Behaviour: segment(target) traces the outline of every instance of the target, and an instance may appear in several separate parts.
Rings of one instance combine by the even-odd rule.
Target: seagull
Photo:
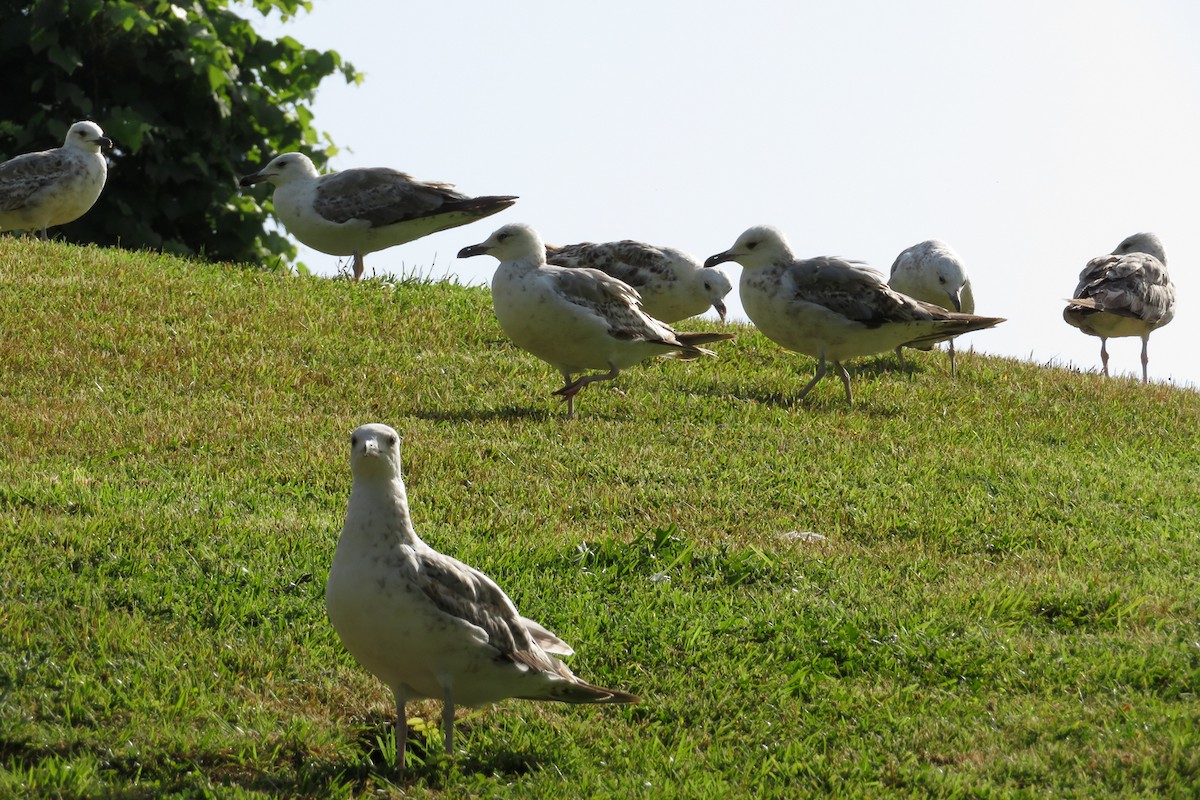
[[[950,312],[932,304],[921,302],[888,288],[881,273],[858,263],[831,256],[797,260],[781,231],[769,226],[756,226],[745,231],[730,249],[706,259],[706,268],[731,260],[741,264],[740,295],[747,315],[764,335],[784,347],[819,359],[816,374],[795,399],[802,399],[826,373],[826,360],[831,360],[842,378],[848,403],[852,403],[850,377],[841,362],[848,358],[876,354],[903,346],[939,341],[966,332],[994,326],[1005,320]]]
[[[975,306],[971,284],[961,258],[943,241],[931,239],[919,243],[902,251],[892,265],[888,285],[894,290],[915,299],[961,313],[974,314]],[[955,375],[955,352],[953,339],[948,340],[951,374]],[[901,347],[896,347],[896,354],[902,363]],[[929,349],[932,345],[925,345],[920,349]]]
[[[1157,235],[1143,232],[1132,235],[1123,240],[1111,254],[1091,259],[1080,274],[1079,283],[1063,314],[1065,321],[1086,333],[1101,338],[1101,356],[1104,376],[1109,376],[1106,338],[1137,336],[1142,340],[1141,360],[1144,383],[1148,383],[1148,339],[1151,332],[1167,324],[1174,318],[1175,289],[1167,270],[1164,246]]]
[[[258,172],[241,177],[239,185],[244,188],[265,181],[274,184],[273,202],[276,214],[289,232],[307,246],[335,256],[353,256],[353,279],[358,280],[364,271],[364,255],[484,218],[510,207],[518,198],[511,196],[470,197],[453,190],[451,183],[417,181],[407,174],[390,168],[356,168],[320,176],[310,158],[300,153],[293,152],[277,156]]]
[[[574,268],[587,267],[596,269],[624,282],[638,291],[644,312],[661,321],[671,323],[704,313],[710,306],[716,310],[721,320],[725,321],[727,310],[723,299],[732,289],[732,282],[722,269],[704,269],[694,257],[677,249],[655,246],[632,240],[598,243],[587,242],[559,247],[546,245],[547,263],[556,266]]]
[[[73,124],[68,131],[62,147],[20,155],[0,164],[0,231],[13,229],[37,231],[41,238],[47,238],[47,228],[73,222],[88,211],[98,198],[105,184],[108,164],[101,152],[102,148],[112,148],[113,144],[97,124],[90,121],[80,121]]]
[[[501,262],[492,280],[493,305],[501,327],[516,345],[558,369],[565,385],[554,393],[567,401],[567,417],[574,416],[573,399],[583,387],[593,382],[615,379],[621,370],[653,356],[669,354],[687,360],[714,353],[698,345],[734,337],[726,333],[680,333],[641,310],[639,292],[623,282],[595,269],[558,267],[546,264],[544,243],[534,229],[524,224],[509,224],[498,229],[484,242],[464,248],[458,254],[459,259],[489,253]],[[576,379],[572,376],[588,369],[608,369],[603,373],[588,374]]]
[[[350,439],[353,482],[344,526],[337,545],[326,588],[327,615],[343,644],[359,663],[392,689],[396,704],[395,739],[398,771],[404,771],[407,732],[406,701],[422,698],[443,699],[444,750],[453,755],[454,705],[476,706],[511,698],[579,703],[639,703],[639,698],[625,692],[592,685],[575,676],[556,656],[571,656],[572,648],[540,624],[519,615],[513,602],[487,575],[430,547],[414,532],[401,471],[400,436],[388,425],[373,423],[356,428]]]

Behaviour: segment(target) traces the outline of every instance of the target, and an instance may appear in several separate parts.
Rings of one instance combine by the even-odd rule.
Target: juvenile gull
[[[394,429],[382,424],[364,424],[350,438],[353,481],[345,524],[339,539],[326,588],[327,613],[346,650],[393,691],[396,705],[396,749],[398,770],[404,770],[407,732],[406,704],[409,699],[442,698],[445,751],[453,754],[454,705],[481,705],[512,697],[573,703],[636,703],[640,699],[630,694],[589,684],[576,677],[555,655],[571,656],[572,648],[543,626],[519,615],[512,601],[488,576],[457,560],[433,550],[416,534],[411,521],[401,469],[400,438]]]
[[[0,164],[0,231],[13,229],[35,231],[44,239],[48,228],[68,223],[80,217],[90,209],[100,195],[106,181],[107,165],[100,148],[112,148],[112,142],[94,122],[80,121],[71,126],[61,147],[17,156]]]
[[[1106,347],[1107,338],[1136,336],[1142,339],[1141,361],[1144,383],[1148,381],[1148,339],[1151,332],[1167,324],[1174,318],[1175,289],[1167,271],[1165,251],[1160,238],[1152,233],[1137,233],[1124,239],[1111,254],[1091,259],[1082,271],[1072,299],[1064,310],[1064,320],[1087,334],[1100,337],[1103,374],[1107,377],[1109,356]]]
[[[353,256],[353,279],[358,280],[364,272],[364,255],[484,218],[510,207],[518,198],[511,196],[470,197],[453,190],[451,183],[417,181],[405,173],[389,168],[355,168],[320,176],[310,158],[300,153],[280,154],[259,171],[241,178],[239,186],[246,187],[265,181],[274,185],[273,202],[276,214],[287,230],[305,245],[333,256]]]
[[[723,270],[705,268],[691,255],[673,248],[655,246],[631,240],[603,243],[586,242],[558,247],[546,245],[547,262],[552,265],[573,268],[587,267],[596,269],[626,283],[639,292],[643,311],[658,320],[670,323],[701,314],[713,307],[724,322],[727,311],[723,298],[732,290],[732,283]]]
[[[615,379],[621,370],[653,356],[668,354],[685,360],[714,354],[698,345],[734,337],[728,333],[680,333],[641,310],[638,292],[627,284],[595,269],[558,267],[546,264],[544,243],[529,225],[511,224],[497,229],[486,241],[460,250],[459,259],[488,253],[500,261],[491,285],[495,312],[502,329],[516,345],[555,367],[563,377],[565,385],[554,393],[566,399],[568,416],[573,416],[573,398],[585,386],[593,382]],[[591,369],[608,369],[605,373],[590,374],[574,379],[572,375]]]
[[[902,251],[892,265],[888,284],[894,290],[915,299],[961,313],[974,314],[975,306],[971,284],[962,260],[944,241],[933,239],[921,242]],[[953,338],[948,340],[951,375],[955,374],[955,353]],[[896,347],[896,354],[903,364],[902,347]],[[932,345],[923,345],[920,349],[930,349]]]
[[[889,288],[880,273],[861,264],[834,257],[796,259],[782,233],[773,227],[760,226],[747,229],[729,250],[710,257],[704,264],[709,267],[731,260],[743,265],[739,294],[749,319],[769,338],[784,347],[819,359],[815,376],[796,396],[802,399],[826,373],[826,360],[831,360],[842,378],[848,402],[853,402],[849,375],[841,363],[846,359],[889,351],[899,346],[913,346],[996,325],[1004,319],[955,313],[911,298]]]

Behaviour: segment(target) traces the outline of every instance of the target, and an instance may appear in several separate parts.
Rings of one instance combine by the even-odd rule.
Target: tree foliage
[[[353,83],[362,77],[335,52],[310,50],[288,36],[273,41],[257,35],[249,20],[234,12],[230,0],[196,0],[175,3],[157,0],[0,0],[0,158],[60,145],[68,127],[80,118],[96,121],[115,142],[107,186],[90,213],[58,230],[69,240],[203,255],[215,259],[261,263],[296,254],[288,238],[263,228],[271,206],[237,190],[237,178],[281,151],[303,149],[320,166],[335,152],[334,144],[314,130],[310,104],[321,81],[337,71]],[[286,19],[312,7],[307,0],[257,0],[245,5],[265,15],[275,10]]]

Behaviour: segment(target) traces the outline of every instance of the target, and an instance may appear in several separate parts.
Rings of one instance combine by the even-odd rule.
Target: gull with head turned
[[[353,482],[344,526],[340,536],[326,586],[326,602],[329,619],[349,653],[392,690],[396,705],[396,750],[398,771],[404,771],[407,730],[406,702],[416,698],[442,699],[444,742],[447,754],[452,754],[455,705],[480,705],[511,698],[578,703],[638,703],[638,698],[625,692],[592,685],[575,676],[557,656],[571,656],[573,649],[548,629],[518,613],[511,599],[487,575],[430,547],[416,534],[411,520],[401,468],[400,437],[390,426],[376,423],[361,426],[350,436],[350,459]]]
[[[331,255],[353,257],[353,278],[358,281],[364,271],[364,255],[402,244],[436,232],[474,222],[510,207],[518,198],[511,196],[470,197],[454,190],[452,184],[418,181],[405,173],[389,168],[355,168],[320,176],[309,157],[295,152],[277,156],[258,172],[240,178],[242,188],[266,181],[274,185],[273,202],[275,212],[286,229],[306,246]]]
[[[902,251],[892,265],[888,285],[896,291],[915,299],[957,312],[974,314],[975,304],[971,283],[962,260],[949,245],[939,240],[932,239],[921,242]],[[954,339],[948,339],[951,376],[956,372]],[[903,364],[901,348],[897,346],[896,354]],[[930,349],[933,345],[924,345],[919,349]]]
[[[583,243],[561,246],[546,245],[547,262],[553,266],[596,269],[629,285],[639,292],[643,311],[655,319],[670,323],[701,314],[712,307],[724,322],[727,311],[723,298],[733,289],[730,279],[721,268],[704,268],[693,256],[674,248],[656,246],[633,240],[622,240],[605,243]]]
[[[734,337],[726,333],[680,333],[641,310],[639,293],[627,284],[598,270],[587,268],[565,268],[547,264],[544,242],[533,228],[522,224],[509,224],[497,229],[486,241],[460,250],[459,259],[487,253],[500,261],[491,285],[495,312],[502,329],[516,345],[556,368],[564,378],[564,386],[554,393],[566,399],[568,416],[573,416],[573,398],[587,384],[616,378],[621,370],[653,356],[667,355],[685,360],[715,354],[699,345]],[[608,370],[575,378],[578,373],[593,369]]]
[[[101,148],[112,148],[113,144],[96,123],[81,120],[71,126],[61,147],[17,156],[0,164],[0,230],[18,230],[35,231],[43,238],[47,238],[47,228],[68,223],[80,217],[90,209],[98,198],[106,182],[107,164]]]
[[[887,287],[882,274],[859,263],[835,257],[796,258],[781,231],[769,226],[755,226],[744,232],[730,249],[707,259],[706,267],[733,260],[741,264],[740,295],[746,314],[765,336],[786,348],[819,359],[816,374],[796,397],[801,400],[826,373],[826,361],[832,361],[844,384],[847,402],[853,402],[849,374],[841,363],[846,359],[886,352],[897,347],[936,342],[966,332],[995,326],[1004,319],[956,313],[910,298]]]
[[[1167,271],[1164,245],[1156,234],[1143,232],[1129,236],[1110,254],[1091,259],[1080,274],[1078,285],[1064,312],[1065,321],[1086,333],[1101,338],[1101,354],[1103,373],[1107,377],[1109,357],[1106,346],[1107,338],[1136,336],[1142,339],[1141,359],[1143,382],[1148,382],[1148,340],[1149,334],[1173,320],[1175,308],[1175,288]]]

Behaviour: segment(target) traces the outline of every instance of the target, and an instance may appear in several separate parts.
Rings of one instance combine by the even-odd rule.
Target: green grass
[[[855,407],[850,409],[835,378],[793,403],[813,364],[742,327],[714,361],[649,363],[581,393],[573,421],[551,395],[558,375],[504,340],[485,289],[414,280],[353,284],[116,251],[0,237],[0,797],[804,797],[1193,797],[1200,788],[1200,394],[962,352],[956,381],[942,353],[911,353],[909,370],[888,356],[854,365]],[[460,713],[457,757],[446,759],[435,731],[414,734],[417,762],[398,786],[389,767],[390,694],[343,651],[325,616],[322,590],[349,493],[348,432],[365,421],[386,421],[403,433],[406,480],[419,533],[432,545],[490,573],[522,608],[576,646],[571,665],[584,679],[641,694],[639,707],[570,707],[516,701]],[[436,729],[438,703],[409,705]],[[789,531],[818,531],[826,541],[787,539]]]

